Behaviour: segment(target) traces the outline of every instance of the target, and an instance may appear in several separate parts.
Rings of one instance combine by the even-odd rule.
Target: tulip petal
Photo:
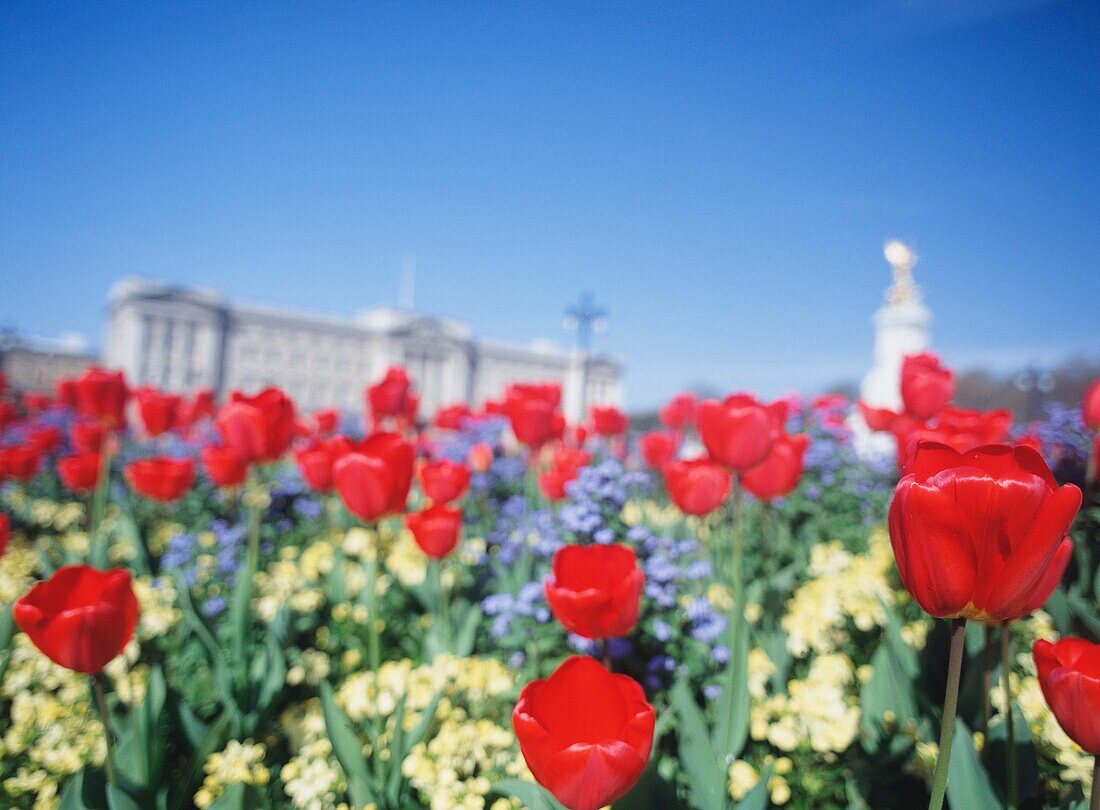
[[[903,582],[924,610],[934,616],[943,618],[957,616],[972,599],[977,568],[977,556],[969,523],[951,499],[938,489],[913,482],[910,477],[899,483],[890,511],[890,534]]]

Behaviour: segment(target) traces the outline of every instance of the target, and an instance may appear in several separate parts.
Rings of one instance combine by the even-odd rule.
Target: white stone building
[[[390,365],[405,365],[421,395],[421,416],[430,417],[439,406],[464,401],[475,405],[500,396],[507,382],[553,380],[563,383],[563,407],[569,420],[578,420],[591,404],[621,403],[620,364],[612,358],[567,351],[545,341],[526,346],[474,339],[469,326],[454,320],[430,317],[387,308],[368,310],[349,320],[233,303],[215,292],[126,279],[111,290],[108,335],[104,361],[108,367],[122,369],[134,385],[149,384],[168,390],[188,391],[207,385],[222,397],[231,389],[254,391],[268,385],[281,385],[305,411],[331,406],[350,411],[363,409],[363,388],[380,378]]]

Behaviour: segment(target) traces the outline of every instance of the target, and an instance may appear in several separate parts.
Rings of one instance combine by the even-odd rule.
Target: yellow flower
[[[229,786],[236,784],[265,785],[270,779],[270,771],[262,764],[267,751],[264,745],[247,740],[243,743],[232,739],[223,750],[210,755],[204,765],[205,778],[202,786],[194,796],[194,802],[199,809],[209,807]]]
[[[735,801],[741,801],[759,781],[760,777],[758,771],[748,762],[739,759],[730,764],[728,771],[728,792]]]

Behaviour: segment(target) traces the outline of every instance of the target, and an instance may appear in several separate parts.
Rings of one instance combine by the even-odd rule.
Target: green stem
[[[992,675],[995,657],[994,652],[993,626],[989,624],[983,625],[984,633],[982,684],[983,703],[982,708],[982,722],[981,729],[982,733],[988,734],[991,711],[990,695],[992,690]]]
[[[952,631],[949,663],[945,695],[938,755],[933,782],[932,793],[928,810],[941,810],[945,797],[957,709],[958,696],[965,645],[966,619],[953,619],[952,624]]]
[[[136,690],[129,663],[123,653],[122,658],[127,684],[130,694],[130,703],[128,707],[128,712],[130,716],[133,736],[133,749],[139,761],[140,774],[147,783],[150,777],[146,741],[141,734],[137,706]]]
[[[99,675],[91,675],[90,680],[90,685],[96,707],[103,727],[106,750],[105,768],[107,773],[108,782],[113,785],[118,785],[114,757],[114,741],[110,726],[110,721],[105,694]]]
[[[734,473],[732,482],[733,492],[734,520],[733,553],[731,576],[732,580],[733,612],[731,619],[734,625],[734,630],[733,634],[734,646],[731,650],[731,654],[735,654],[739,647],[741,627],[744,621],[744,539],[743,500],[739,474]]]
[[[244,578],[237,585],[244,590],[240,598],[235,600],[235,609],[242,615],[234,615],[234,626],[237,630],[234,640],[234,650],[236,659],[238,684],[242,692],[247,689],[248,671],[248,663],[246,658],[251,594],[255,576],[259,567],[260,541],[263,501],[260,493],[256,491],[259,485],[251,481],[244,488],[242,496],[248,500],[249,516],[247,542],[247,555],[245,569],[239,574]]]
[[[380,538],[377,524],[368,527],[374,538],[374,555],[367,567],[368,646],[369,659],[372,671],[377,673],[381,664],[380,642],[378,626],[377,595],[377,577],[381,556]]]
[[[1017,758],[1015,744],[1015,729],[1013,703],[1010,681],[1011,667],[1011,637],[1007,621],[1001,628],[1001,647],[1002,679],[1004,694],[1007,749],[1007,810],[1015,810],[1016,806],[1017,772]]]
[[[108,431],[103,437],[100,449],[100,462],[96,487],[92,500],[89,522],[89,541],[94,544],[105,513],[108,492],[113,438],[113,434]]]
[[[1100,755],[1094,759],[1094,768],[1090,804],[1090,810],[1100,810]]]
[[[437,561],[439,582],[440,619],[443,623],[446,643],[449,651],[454,652],[453,645],[453,628],[450,613],[450,605],[449,594],[444,575],[445,571],[444,560]]]

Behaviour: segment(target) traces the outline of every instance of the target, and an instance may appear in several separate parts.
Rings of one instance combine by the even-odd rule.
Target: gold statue
[[[886,294],[886,299],[889,304],[896,306],[910,302],[919,302],[921,298],[921,291],[913,279],[911,272],[917,261],[917,256],[909,247],[899,240],[889,240],[884,247],[884,255],[893,268],[893,282]]]

